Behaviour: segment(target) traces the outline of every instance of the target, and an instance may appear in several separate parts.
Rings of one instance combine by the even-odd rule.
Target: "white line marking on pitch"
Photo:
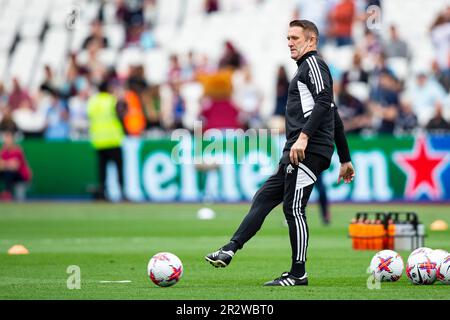
[[[116,281],[112,280],[106,280],[102,281],[98,281],[101,283],[131,283],[131,280],[120,280]]]

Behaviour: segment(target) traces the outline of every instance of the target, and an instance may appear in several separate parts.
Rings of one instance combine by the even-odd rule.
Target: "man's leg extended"
[[[259,190],[258,190],[253,198],[251,208],[232,237],[230,242],[217,251],[206,256],[205,259],[215,266],[218,267],[225,267],[230,263],[233,256],[237,250],[242,248],[244,244],[254,236],[261,227],[266,217],[271,211],[275,207],[283,201],[284,185],[284,171],[285,165],[280,164],[276,173],[269,178]]]
[[[307,254],[309,235],[309,231],[305,211],[308,202],[315,182],[322,171],[329,167],[329,162],[326,158],[309,154],[291,173],[286,175],[284,199],[283,202],[283,210],[288,224],[290,240],[292,252],[292,260],[291,269],[289,273],[296,277],[301,278],[306,275],[305,268],[305,263],[307,259]]]

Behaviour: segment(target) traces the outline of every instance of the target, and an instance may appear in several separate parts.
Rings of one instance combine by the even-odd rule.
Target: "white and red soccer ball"
[[[450,254],[448,254],[438,266],[437,268],[436,275],[437,279],[441,282],[448,285],[450,284]]]
[[[408,258],[407,263],[408,266],[410,259],[415,256],[419,254],[428,254],[434,251],[433,250],[433,249],[426,247],[420,247],[412,251]]]
[[[376,280],[382,282],[393,282],[399,280],[403,272],[404,264],[402,259],[400,255],[396,252],[392,250],[383,250],[376,253],[372,259],[369,267],[371,272]]]
[[[409,280],[414,284],[419,284],[424,285],[433,284],[436,280],[436,273],[438,265],[437,261],[431,256],[431,253],[426,253],[422,252],[409,256],[406,270],[406,274]]]
[[[434,249],[436,250],[432,250],[432,252],[427,255],[431,258],[429,259],[433,261],[439,266],[449,254],[447,251],[440,249]]]
[[[152,282],[161,287],[167,287],[172,286],[178,282],[181,278],[183,274],[183,266],[181,260],[175,255],[171,253],[167,252],[161,252],[154,255],[150,260],[147,267],[147,272],[149,277]]]

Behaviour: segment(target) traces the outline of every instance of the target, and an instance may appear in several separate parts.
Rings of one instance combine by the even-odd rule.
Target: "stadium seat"
[[[201,107],[200,104],[200,100],[203,94],[203,86],[199,83],[193,82],[182,85],[180,89],[180,93],[184,100],[186,104],[186,111],[183,120],[185,126],[190,129],[194,129],[194,121],[198,119]]]
[[[370,91],[368,84],[363,82],[350,82],[348,85],[347,89],[350,94],[351,95],[356,98],[362,102],[364,102],[368,100],[369,96],[369,89]]]
[[[79,24],[73,31],[72,36],[72,40],[70,46],[70,50],[73,52],[78,52],[82,50],[82,46],[85,39],[89,36],[90,30],[90,26],[85,24]]]
[[[27,5],[22,16],[22,22],[20,26],[20,34],[21,38],[35,38],[39,37],[43,30],[45,22],[46,21],[49,9],[48,7],[49,3],[49,0],[31,0],[27,1]]]
[[[157,1],[156,10],[157,8],[158,25],[167,25],[172,27],[176,26],[178,22],[181,22],[182,15],[183,13],[183,9],[181,5],[182,2],[177,0],[166,0],[162,1]]]
[[[18,27],[20,18],[20,13],[12,10],[8,8],[5,8],[0,11],[0,51],[9,51],[13,45]]]
[[[137,47],[129,47],[124,49],[120,52],[117,60],[116,69],[117,73],[122,77],[127,75],[129,71],[129,67],[133,65],[142,65],[145,63],[144,58],[144,54],[143,50]]]
[[[45,127],[46,122],[45,111],[41,110],[33,111],[27,108],[21,108],[13,111],[12,116],[14,121],[17,125],[19,129],[28,132],[41,132]]]
[[[104,34],[107,38],[108,39],[109,47],[116,49],[118,49],[122,48],[125,42],[125,30],[122,25],[118,24],[113,24],[109,25],[103,26]]]
[[[162,49],[153,49],[145,53],[145,59],[144,57],[146,77],[148,81],[152,84],[161,84],[168,80],[167,79],[169,64],[169,54],[166,50]]]
[[[15,31],[11,30],[6,30],[1,27],[1,24],[0,26],[0,51],[3,52],[8,52],[11,48],[13,44],[15,37]]]
[[[30,88],[35,91],[44,79],[44,66],[49,65],[56,74],[61,74],[65,70],[68,39],[68,32],[63,28],[54,27],[47,31],[43,42],[40,49],[40,53],[35,66],[35,71],[31,80]]]
[[[100,50],[98,59],[107,67],[111,67],[115,66],[117,60],[118,52],[115,48],[107,48]]]
[[[12,56],[7,79],[9,80],[13,77],[17,77],[20,82],[22,86],[28,87],[31,79],[31,75],[35,72],[37,58],[39,51],[40,46],[39,41],[34,39],[20,41],[18,45]]]
[[[49,17],[48,21],[51,26],[64,26],[70,17],[71,8],[75,7],[70,3],[72,2],[68,1],[58,1],[52,0],[50,4],[51,9],[49,13]]]
[[[95,20],[98,18],[98,15],[100,7],[100,1],[89,1],[84,5],[83,5],[81,13],[82,23],[89,25]]]
[[[345,45],[347,46],[342,46],[335,49],[335,59],[336,67],[340,70],[342,71],[350,69],[352,63],[354,51],[355,49],[353,45]]]
[[[190,19],[195,18],[204,15],[204,0],[189,0],[191,1],[187,1],[186,6],[184,13],[184,18],[183,20],[185,25]]]
[[[154,36],[158,45],[158,46],[166,48],[169,50],[171,50],[173,46],[174,42],[172,40],[176,30],[174,26],[166,25],[156,25],[154,29]]]
[[[104,24],[108,25],[117,23],[116,15],[117,7],[115,1],[106,1],[104,6],[103,13]]]
[[[406,58],[398,57],[387,58],[386,62],[389,69],[393,71],[395,76],[400,80],[403,81],[405,80],[409,72],[409,64],[407,59]]]
[[[99,50],[97,58],[105,67],[115,67],[118,57],[118,50],[111,48],[106,48]],[[78,63],[82,65],[86,65],[89,61],[88,60],[89,58],[87,50],[83,50],[78,54],[77,59]]]
[[[4,80],[7,69],[8,61],[8,56],[7,52],[1,51],[0,52],[0,82],[3,82]]]

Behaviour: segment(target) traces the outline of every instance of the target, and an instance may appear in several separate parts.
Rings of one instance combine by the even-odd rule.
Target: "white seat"
[[[98,61],[102,63],[105,67],[114,67],[116,66],[116,62],[119,54],[117,50],[112,48],[105,48],[99,50],[97,56]],[[86,50],[82,50],[77,56],[77,62],[82,65],[85,65],[89,63],[89,58],[88,51]]]
[[[66,5],[64,6],[60,5],[54,6],[52,6],[49,15],[49,19],[48,21],[51,26],[59,26],[61,27],[65,25],[69,21],[70,17],[71,7],[70,3],[66,3]]]
[[[20,41],[11,58],[11,63],[9,69],[8,75],[8,79],[11,79],[13,77],[17,77],[22,86],[28,87],[31,79],[31,75],[35,72],[37,56],[38,54],[40,45],[38,40],[32,39]]]
[[[181,11],[181,1],[177,0],[166,0],[162,1],[158,1],[156,6],[158,21],[156,22],[160,25],[165,25],[174,26],[177,24],[179,16],[182,12]]]
[[[44,19],[37,19],[35,20],[30,20],[25,23],[21,26],[20,33],[22,39],[25,38],[38,38],[42,32],[45,23]]]
[[[9,51],[11,48],[13,44],[15,37],[15,33],[13,32],[8,31],[4,31],[0,29],[0,51],[5,52]]]
[[[8,61],[8,56],[7,52],[4,52],[0,51],[0,82],[3,82],[5,77]]]
[[[393,58],[388,58],[386,61],[387,65],[394,73],[397,78],[402,81],[405,80],[408,74],[409,70],[409,64],[407,59],[406,58],[398,57],[391,57]]]
[[[347,89],[350,94],[351,95],[356,98],[362,102],[367,101],[369,97],[369,89],[370,91],[368,84],[363,82],[350,82],[348,85]]]
[[[201,109],[200,102],[201,98],[203,95],[203,87],[200,83],[192,82],[182,85],[180,89],[180,93],[183,98],[185,102],[186,107],[186,111],[183,120],[184,125],[188,128],[193,130],[194,129],[193,125],[195,120],[197,119]]]
[[[31,0],[27,2],[27,6],[26,6],[21,18],[20,32],[21,38],[35,38],[39,37],[43,29],[48,12],[49,8],[48,9],[49,1],[47,0]]]
[[[154,49],[146,52],[144,60],[145,62],[145,67],[146,79],[152,84],[161,84],[167,81],[167,77],[169,68],[169,54],[166,50],[162,49]]]
[[[336,55],[335,59],[336,66],[342,71],[351,69],[350,68],[353,60],[354,50],[354,46],[350,45],[345,45],[347,46],[342,46],[335,49],[335,55]]]
[[[157,25],[153,30],[156,41],[159,46],[170,49],[173,45],[174,41],[171,40],[176,33],[176,29],[172,26],[164,25],[163,26]]]
[[[184,14],[185,19],[184,21],[190,20],[191,18],[203,15],[204,13],[204,0],[189,0],[187,2]]]
[[[0,51],[6,51],[10,50],[15,39],[19,23],[20,17],[20,12],[16,12],[8,7],[0,10]]]
[[[104,6],[103,13],[103,17],[105,25],[117,23],[116,15],[117,7],[115,1],[107,1]]]
[[[90,26],[85,24],[79,24],[73,31],[72,37],[72,41],[70,45],[71,52],[72,51],[77,52],[81,50],[82,50],[82,46],[84,41],[89,36],[90,30]]]
[[[113,24],[109,25],[103,26],[104,34],[107,37],[109,46],[112,48],[118,49],[122,48],[125,42],[125,29],[123,25],[119,24]]]
[[[47,31],[47,32],[42,45],[40,54],[36,64],[36,69],[30,87],[33,91],[39,87],[44,78],[44,66],[49,65],[55,74],[61,74],[65,70],[66,58],[66,52],[68,40],[68,33],[65,28],[59,28],[55,27]]]
[[[48,21],[51,26],[65,26],[66,28],[75,29],[81,25],[88,23],[92,17],[92,8],[98,7],[99,4],[95,2],[90,2],[89,4],[83,0],[50,0],[49,7],[50,8],[49,13]]]
[[[25,108],[20,108],[13,111],[12,116],[14,121],[17,125],[19,129],[29,132],[41,132],[45,128],[46,118],[44,112],[37,111],[33,111],[29,109]]]
[[[97,19],[100,7],[100,1],[89,1],[82,5],[81,6],[81,16],[82,20],[81,23],[90,25],[93,21]]]
[[[23,12],[23,11],[26,6],[26,0],[13,0],[15,1],[10,1],[6,2],[5,10],[10,9],[8,10],[19,12]]]
[[[100,49],[99,55],[98,57],[100,62],[107,67],[111,67],[115,66],[117,60],[118,52],[115,48],[106,48],[101,50]]]
[[[120,51],[117,61],[116,68],[117,73],[121,76],[127,76],[129,71],[129,67],[133,65],[137,65],[144,64],[145,60],[144,57],[144,53],[142,49],[137,47],[129,47]]]

